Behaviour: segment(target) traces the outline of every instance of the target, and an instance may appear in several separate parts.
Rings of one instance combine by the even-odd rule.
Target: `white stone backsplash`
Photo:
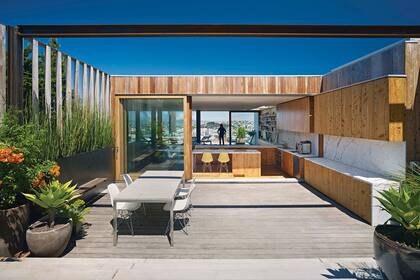
[[[382,175],[394,175],[404,168],[405,168],[405,161],[406,147],[405,142],[394,142],[371,140],[364,139],[343,137],[324,135],[324,157],[328,159],[336,161]]]
[[[312,150],[311,154],[318,155],[318,134],[307,133],[295,132],[280,130],[278,130],[277,143],[278,144],[280,144],[287,143],[288,147],[293,148],[295,148],[297,142],[309,140],[313,144],[311,145],[312,149]]]

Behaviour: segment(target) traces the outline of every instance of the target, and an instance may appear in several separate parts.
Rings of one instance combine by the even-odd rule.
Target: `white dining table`
[[[170,246],[174,246],[173,231],[174,226],[173,215],[174,215],[173,210],[174,201],[179,187],[183,181],[184,176],[181,170],[182,174],[176,173],[183,176],[175,176],[175,173],[166,177],[161,175],[157,176],[161,171],[156,172],[151,172],[144,177],[141,176],[130,185],[121,191],[114,199],[114,205],[113,210],[114,214],[113,219],[113,243],[115,247],[118,242],[118,214],[116,206],[118,202],[129,202],[152,203],[164,203],[162,204],[171,203],[170,218],[170,225],[169,232]]]

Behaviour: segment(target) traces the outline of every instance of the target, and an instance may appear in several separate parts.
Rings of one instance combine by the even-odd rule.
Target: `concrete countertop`
[[[317,158],[318,156],[319,155],[311,154],[301,154],[297,152],[296,153],[296,149],[290,148],[285,148],[279,147],[277,146],[276,148],[281,151],[284,151],[292,154],[298,157],[303,158]]]

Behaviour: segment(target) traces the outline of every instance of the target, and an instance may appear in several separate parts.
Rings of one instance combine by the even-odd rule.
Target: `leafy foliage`
[[[81,195],[77,195],[76,186],[77,185],[71,186],[71,181],[63,184],[56,180],[39,190],[34,190],[34,194],[28,193],[22,193],[26,198],[36,204],[42,208],[46,209],[48,216],[48,224],[50,228],[54,226],[55,215],[58,210],[68,205],[72,201],[78,198]]]
[[[61,211],[64,216],[71,218],[74,224],[74,225],[81,224],[85,222],[85,216],[90,212],[91,208],[86,208],[85,203],[82,199],[77,199],[72,203],[64,206],[62,210]]]
[[[46,160],[42,151],[42,139],[44,130],[31,124],[21,122],[22,114],[15,112],[8,112],[4,117],[0,125],[0,137],[1,141],[0,146],[0,209],[6,209],[17,205],[23,199],[20,192],[31,192],[32,187],[39,187],[47,184],[53,179],[59,175],[59,169],[54,162]]]
[[[407,171],[405,178],[401,177],[399,189],[393,188],[380,192],[380,197],[377,197],[381,204],[383,209],[391,215],[391,219],[401,225],[407,231],[419,236],[420,237],[420,165],[412,165],[414,166]]]
[[[247,132],[245,128],[246,127],[239,126],[241,127],[238,127],[236,134],[237,138],[242,139],[246,137]]]

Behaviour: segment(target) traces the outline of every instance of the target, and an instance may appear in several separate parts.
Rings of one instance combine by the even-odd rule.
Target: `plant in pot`
[[[245,128],[241,126],[240,125],[237,129],[236,134],[236,144],[245,144],[245,139],[247,132]]]
[[[382,191],[377,199],[380,201],[382,209],[390,214],[390,223],[377,226],[374,233],[374,248],[376,261],[385,279],[420,279],[420,165],[413,165],[407,172],[405,177],[400,179],[400,189],[394,188]]]
[[[39,171],[44,170],[45,180],[40,181],[47,183],[54,175],[48,172],[56,164],[50,161],[45,161],[42,142],[46,131],[37,125],[25,122],[22,113],[15,111],[8,111],[0,122],[0,226],[0,255],[5,256],[12,256],[26,249],[25,238],[25,233],[32,215],[32,208],[28,202],[21,193],[31,193],[35,175]]]
[[[62,184],[56,180],[34,191],[34,193],[24,193],[24,196],[29,200],[46,210],[48,218],[39,220],[30,226],[29,227],[26,233],[26,238],[29,249],[35,256],[50,257],[56,257],[61,255],[65,249],[70,239],[72,231],[72,222],[70,218],[64,218],[56,215],[59,211],[68,205],[73,201],[79,197],[75,189],[77,185],[71,186],[71,181],[64,184]]]
[[[25,249],[25,240],[24,236],[29,220],[29,206],[20,194],[20,192],[26,190],[27,185],[26,178],[25,157],[21,150],[4,144],[0,144],[0,256],[12,256]]]
[[[69,204],[65,205],[64,206],[60,211],[60,215],[65,217],[69,217],[72,221],[73,225],[73,233],[77,236],[80,234],[82,226],[85,222],[85,217],[90,211],[92,209],[85,206],[85,201],[81,199],[76,199],[75,201]]]

